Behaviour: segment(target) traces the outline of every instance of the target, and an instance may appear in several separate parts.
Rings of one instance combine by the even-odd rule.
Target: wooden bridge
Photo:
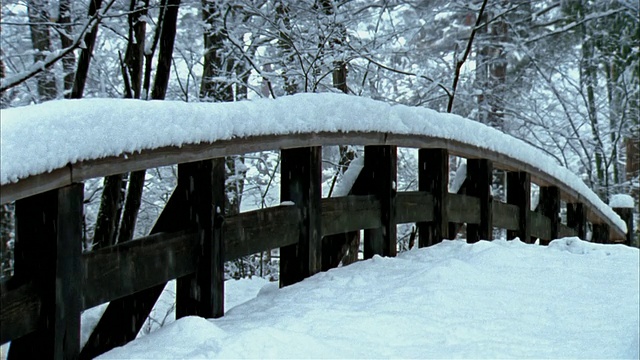
[[[168,280],[177,279],[176,317],[195,315],[210,318],[224,315],[224,261],[280,247],[280,285],[287,286],[336,265],[336,258],[351,239],[344,234],[364,229],[364,257],[396,255],[396,224],[416,222],[421,248],[454,236],[449,224],[466,223],[467,242],[491,239],[493,227],[507,229],[508,238],[549,240],[565,236],[586,237],[588,221],[593,224],[593,241],[604,242],[627,239],[626,228],[600,204],[551,173],[503,151],[486,149],[463,141],[426,134],[352,131],[333,131],[259,135],[142,150],[123,155],[72,162],[55,170],[32,175],[0,186],[2,203],[15,201],[16,215],[15,275],[0,285],[0,344],[12,340],[9,358],[91,358],[134,339]],[[87,253],[82,253],[83,180],[172,164],[178,164],[178,185],[148,236]],[[293,203],[226,217],[219,209],[224,209],[225,156],[268,150],[281,150],[281,200]],[[327,145],[364,145],[364,167],[352,191],[347,197],[321,198],[321,147]],[[397,147],[419,148],[418,171],[419,191],[396,192]],[[80,348],[80,311],[107,302],[111,302],[84,348]],[[449,155],[467,158],[466,194],[448,193]],[[507,170],[507,203],[492,199],[490,191],[493,169]],[[531,182],[540,186],[540,201],[537,211],[530,211]],[[560,222],[561,204],[566,203],[567,223]]]

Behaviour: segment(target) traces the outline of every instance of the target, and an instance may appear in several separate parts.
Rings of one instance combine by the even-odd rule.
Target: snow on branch
[[[24,71],[8,77],[1,79],[0,93],[3,93],[8,90],[21,84],[52,66],[57,62],[76,49],[84,47],[84,36],[98,25],[104,17],[109,8],[115,3],[115,0],[111,0],[104,8],[102,11],[97,13],[88,20],[79,34],[75,38],[71,46],[52,52],[46,56],[44,60],[35,62]]]

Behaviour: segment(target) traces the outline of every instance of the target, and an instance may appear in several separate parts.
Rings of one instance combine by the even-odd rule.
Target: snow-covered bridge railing
[[[534,237],[545,241],[570,234],[585,238],[588,220],[593,224],[595,241],[625,240],[626,224],[569,170],[553,165],[552,161],[525,143],[477,123],[455,116],[340,95],[318,94],[231,104],[194,104],[116,100],[61,101],[22,109],[3,110],[0,181],[1,203],[16,201],[15,276],[0,285],[0,342],[12,341],[10,357],[91,357],[134,339],[167,281],[178,278],[176,314],[215,317],[223,315],[223,261],[269,249],[280,248],[280,284],[289,285],[335,265],[352,238],[344,234],[365,229],[364,257],[396,255],[396,224],[417,222],[420,247],[454,236],[456,223],[467,223],[467,241],[491,239],[493,227],[509,229],[508,235],[529,242]],[[81,254],[83,181],[87,179],[178,163],[178,184],[150,235],[89,253]],[[218,210],[224,207],[224,156],[281,149],[281,200],[288,204],[227,217]],[[346,144],[365,145],[364,166],[349,196],[321,199],[321,146]],[[397,146],[419,148],[419,192],[396,192]],[[107,301],[112,301],[84,348],[79,347],[80,311]],[[459,194],[448,193],[449,154],[467,158],[466,192]],[[494,168],[507,170],[507,203],[494,200],[489,192]],[[538,211],[530,210],[531,181],[541,186]],[[561,200],[567,203],[567,222],[560,223]]]

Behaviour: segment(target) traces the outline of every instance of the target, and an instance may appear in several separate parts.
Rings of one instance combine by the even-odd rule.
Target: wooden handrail
[[[495,169],[526,172],[531,175],[531,181],[541,186],[554,186],[559,188],[562,200],[568,203],[587,203],[587,219],[593,223],[609,223],[612,238],[624,238],[627,232],[615,223],[585,196],[579,193],[556,177],[525,162],[505,154],[449,139],[436,138],[422,135],[413,135],[386,133],[364,133],[360,132],[342,133],[321,132],[315,133],[280,135],[268,135],[217,141],[213,143],[205,143],[145,150],[139,153],[125,154],[121,156],[77,162],[51,172],[28,177],[17,182],[0,186],[0,203],[6,203],[71,184],[94,178],[132,171],[245,153],[290,148],[351,144],[356,145],[391,145],[416,148],[439,148],[448,150],[450,154],[470,159],[480,158],[492,161]]]

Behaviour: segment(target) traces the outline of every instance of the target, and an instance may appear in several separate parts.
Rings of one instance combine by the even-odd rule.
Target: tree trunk
[[[206,29],[204,33],[204,43],[205,49],[203,67],[203,73],[200,86],[200,100],[228,102],[234,100],[232,83],[219,80],[230,77],[231,73],[227,71],[234,68],[233,59],[225,58],[223,52],[224,43],[223,42],[227,35],[221,20],[221,11],[217,2],[208,0],[202,0],[202,19],[206,25]]]
[[[60,26],[60,38],[61,48],[70,48],[73,44],[73,38],[72,36],[73,28],[71,24],[71,0],[59,0],[59,16],[57,21]],[[74,81],[76,63],[74,54],[71,52],[62,58],[62,62],[64,74],[63,80],[64,94],[66,96],[68,92],[72,90]]]
[[[299,87],[300,87],[298,79],[294,76],[290,70],[291,65],[294,64],[295,59],[295,55],[292,41],[288,34],[291,30],[291,25],[289,15],[289,5],[286,1],[278,0],[275,5],[276,13],[275,15],[279,30],[278,35],[278,46],[282,52],[282,59],[281,63],[282,75],[284,83],[283,89],[286,95],[291,95],[299,92]]]
[[[85,46],[82,50],[79,57],[72,90],[68,97],[72,99],[78,99],[82,98],[88,74],[91,59],[93,55],[93,51],[97,37],[98,27],[97,22],[92,29],[85,34],[84,41]],[[88,12],[88,18],[94,17],[102,6],[102,0],[91,0]]]
[[[597,182],[596,192],[600,197],[606,201],[608,196],[606,186],[606,174],[604,150],[599,128],[595,95],[595,88],[597,85],[597,65],[595,64],[593,40],[587,30],[586,26],[581,24],[582,40],[582,58],[580,64],[580,79],[581,87],[586,90],[587,96],[587,110],[593,138],[595,146],[595,159]],[[579,18],[584,17],[580,13]]]
[[[96,222],[96,226],[94,234],[92,249],[103,248],[115,244],[116,234],[120,217],[125,188],[123,175],[115,175],[104,178],[104,188],[102,193],[100,206]]]
[[[129,23],[129,37],[124,62],[125,62],[126,74],[130,81],[130,88],[125,90],[125,97],[131,97],[139,99],[141,95],[144,64],[145,59],[144,54],[146,27],[146,22],[141,20],[147,15],[147,9],[149,5],[149,1],[147,0],[140,2],[136,0],[131,0],[130,6]],[[140,209],[146,171],[142,170],[129,173],[128,189],[118,236],[118,243],[128,241],[133,239],[135,227],[139,210]],[[137,7],[136,4],[142,5]]]
[[[48,1],[44,0],[31,0],[27,2],[29,22],[29,26],[34,54],[34,62],[36,63],[45,60],[47,54],[51,52],[51,39],[48,22],[49,22],[48,5]],[[55,99],[57,94],[55,75],[51,69],[46,69],[36,76],[39,96],[39,101],[45,101]]]

